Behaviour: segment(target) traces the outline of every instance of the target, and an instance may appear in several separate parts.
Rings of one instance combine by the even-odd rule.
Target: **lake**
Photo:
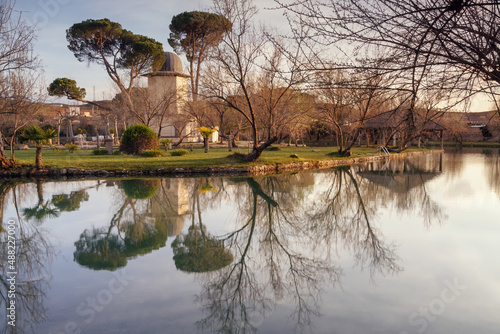
[[[498,149],[465,149],[356,166],[262,177],[137,178],[133,179],[0,181],[0,210],[2,217],[0,279],[1,315],[0,328],[7,333],[283,333],[498,333],[500,326],[500,261],[500,157]]]

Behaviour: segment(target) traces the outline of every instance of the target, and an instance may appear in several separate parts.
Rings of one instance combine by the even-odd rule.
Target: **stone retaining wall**
[[[60,169],[53,168],[40,170],[32,169],[24,169],[0,170],[0,178],[55,178],[55,179],[99,177],[126,176],[168,176],[183,177],[201,175],[214,175],[221,176],[244,175],[261,175],[296,172],[306,170],[332,168],[338,166],[360,164],[370,162],[393,159],[399,159],[412,156],[433,153],[441,153],[444,151],[438,150],[430,151],[406,152],[395,154],[353,158],[346,158],[318,161],[309,161],[267,165],[262,165],[243,167],[218,167],[196,168],[161,168],[150,170],[109,170],[83,169],[68,168]]]

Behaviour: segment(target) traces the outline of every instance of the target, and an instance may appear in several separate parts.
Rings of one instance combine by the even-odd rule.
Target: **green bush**
[[[121,186],[125,193],[127,197],[134,199],[147,199],[152,197],[157,191],[160,185],[160,179],[126,179],[121,181]]]
[[[77,145],[72,143],[70,144],[66,144],[65,146],[67,150],[71,153],[74,153],[75,151],[80,149],[81,148]]]
[[[188,154],[188,151],[184,149],[175,149],[177,150],[172,150],[170,153],[171,156],[184,156]]]
[[[163,155],[162,151],[158,150],[144,150],[140,155],[144,157],[161,157]]]
[[[290,154],[290,158],[299,159],[299,156],[296,154],[292,154],[291,156]]]
[[[107,155],[108,153],[107,149],[95,149],[92,151],[93,155]]]
[[[268,151],[281,151],[283,150],[279,147],[275,146],[271,146],[265,149]]]
[[[147,126],[143,124],[138,124],[128,127],[123,134],[120,146],[120,151],[129,154],[140,154],[146,150],[158,150],[158,138],[156,133],[151,129]]]

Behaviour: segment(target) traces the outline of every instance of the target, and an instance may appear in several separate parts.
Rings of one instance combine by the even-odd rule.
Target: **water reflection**
[[[52,202],[44,199],[43,184],[42,180],[38,179],[36,182],[36,186],[38,201],[36,205],[31,207],[25,208],[23,210],[23,214],[25,219],[33,221],[39,224],[41,224],[47,219],[57,218],[60,214],[57,208],[54,207]]]
[[[439,205],[431,197],[427,188],[428,181],[431,181],[442,174],[443,166],[443,159],[442,154],[438,155],[429,155],[423,156],[410,160],[392,160],[385,162],[373,163],[365,165],[356,166],[356,177],[360,176],[356,182],[363,183],[364,179],[369,180],[368,184],[364,185],[361,190],[363,193],[358,195],[366,200],[373,206],[372,211],[377,212],[377,206],[392,206],[393,210],[401,214],[405,212],[414,211],[418,211],[422,217],[425,226],[429,227],[433,224],[441,224],[446,218]],[[353,183],[355,177],[352,175]],[[354,189],[360,189],[358,186]]]
[[[487,167],[486,173],[488,181],[492,188],[495,193],[500,196],[500,150],[492,149],[488,149],[490,150],[486,150],[487,159],[489,164],[486,164],[486,169]]]
[[[115,193],[116,200],[120,203],[114,213],[107,227],[94,228],[85,230],[75,244],[74,260],[80,264],[94,270],[114,270],[123,267],[127,264],[127,259],[146,254],[165,246],[168,236],[175,235],[182,231],[183,223],[179,222],[179,218],[186,213],[182,208],[184,204],[182,200],[183,196],[175,196],[175,201],[169,201],[172,194],[169,190],[179,191],[183,185],[182,181],[173,186],[171,182],[167,184],[159,179],[128,179],[115,182],[124,191]]]
[[[47,319],[45,301],[51,275],[51,265],[55,252],[53,247],[46,235],[46,231],[35,224],[31,224],[22,220],[22,216],[19,211],[19,189],[22,184],[14,181],[0,182],[0,216],[2,225],[0,231],[0,281],[0,317],[6,321],[2,327],[2,333],[25,333],[34,332],[36,326]],[[5,219],[4,212],[9,196],[17,213],[15,218]],[[15,318],[7,318],[6,308],[11,306],[10,299],[15,302]],[[8,245],[12,245],[13,236],[15,240],[15,254],[13,263],[6,260],[13,255]],[[6,223],[15,221],[15,233],[7,233]],[[14,290],[10,287],[13,282]],[[13,321],[14,326],[8,325]],[[8,280],[14,277],[14,281]]]
[[[345,269],[336,254],[349,253],[358,267],[367,271],[367,277],[375,281],[381,276],[393,276],[405,269],[398,255],[399,246],[381,231],[383,213],[389,210],[401,216],[410,213],[418,216],[427,228],[444,224],[447,219],[446,212],[429,192],[429,184],[440,177],[448,169],[458,172],[464,169],[462,160],[452,154],[445,159],[435,154],[409,160],[398,160],[313,172],[264,177],[221,178],[213,177],[186,179],[180,178],[160,179],[154,178],[106,180],[111,213],[104,224],[78,230],[72,250],[75,262],[88,269],[113,271],[126,266],[131,259],[147,255],[167,246],[172,258],[168,258],[183,275],[192,275],[200,285],[196,297],[197,306],[204,315],[195,322],[202,332],[229,332],[248,333],[257,332],[260,324],[281,305],[285,305],[297,331],[308,331],[321,314],[323,289],[340,288]],[[49,249],[40,225],[69,213],[84,210],[84,203],[92,201],[93,192],[101,183],[94,181],[70,192],[52,194],[50,201],[44,198],[44,182],[36,183],[37,202],[33,205],[20,206],[20,216],[33,223],[25,232],[40,246],[26,246],[26,252],[37,252],[36,256],[46,256],[37,260],[39,268],[31,268],[31,272],[48,270],[40,264],[49,263],[49,254],[39,251],[42,246]],[[492,160],[487,170],[491,186],[497,193],[500,182],[498,152],[483,157]],[[44,291],[42,284],[28,305],[39,305],[35,319],[43,319]],[[3,182],[0,187],[0,210],[7,202],[7,194],[14,196],[16,185]],[[224,223],[224,228],[215,229],[210,212],[226,212],[228,207],[237,209],[235,214],[216,218]]]
[[[338,282],[342,271],[339,267],[331,264],[327,255],[315,252],[315,242],[323,236],[314,233],[303,218],[304,198],[304,187],[308,186],[309,177],[304,178],[300,176],[232,179],[238,195],[239,215],[236,222],[237,229],[219,238],[233,254],[235,259],[232,264],[217,272],[198,276],[202,283],[202,291],[198,297],[198,301],[201,305],[206,316],[197,323],[202,331],[213,332],[255,332],[263,319],[268,316],[278,302],[292,300],[295,307],[292,316],[298,329],[311,325],[311,316],[319,314],[319,300],[322,284],[328,282],[334,285]],[[293,207],[280,206],[283,198],[283,203],[292,204],[290,200],[298,200]]]

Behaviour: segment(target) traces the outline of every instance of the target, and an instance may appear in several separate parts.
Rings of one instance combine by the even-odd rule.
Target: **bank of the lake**
[[[125,155],[94,155],[91,150],[80,150],[73,153],[66,151],[43,150],[44,170],[38,170],[34,169],[34,150],[23,150],[15,152],[16,158],[21,167],[8,170],[0,171],[2,177],[48,177],[52,178],[69,177],[102,176],[153,175],[171,175],[178,176],[201,175],[262,175],[313,169],[329,168],[337,166],[349,165],[435,152],[441,152],[441,150],[417,149],[410,149],[401,153],[386,155],[378,151],[376,147],[359,147],[353,148],[351,157],[340,157],[330,154],[338,149],[334,147],[284,147],[277,150],[266,150],[256,162],[246,163],[233,159],[225,148],[212,148],[209,153],[204,153],[203,148],[195,148],[184,156],[172,156],[167,153],[161,157],[148,157]],[[238,149],[233,152],[246,153],[246,149]]]

